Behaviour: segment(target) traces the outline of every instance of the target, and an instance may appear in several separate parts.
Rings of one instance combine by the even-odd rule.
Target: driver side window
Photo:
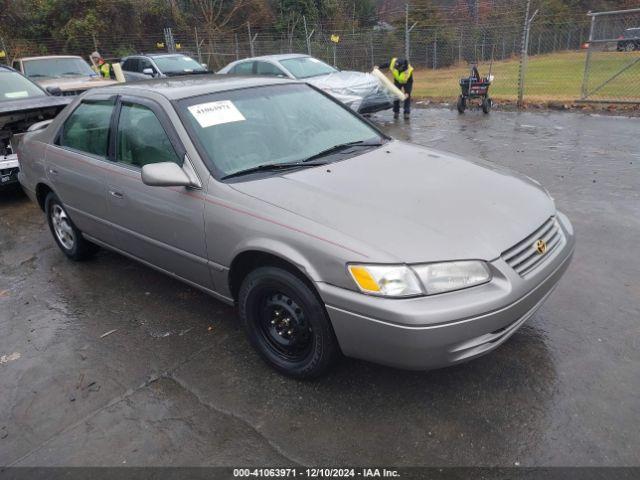
[[[171,162],[181,165],[182,163],[162,125],[152,110],[142,105],[124,103],[121,109],[117,133],[117,162],[126,164],[141,168],[146,164],[166,162]]]

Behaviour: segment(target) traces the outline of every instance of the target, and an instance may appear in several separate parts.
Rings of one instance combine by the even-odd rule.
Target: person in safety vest
[[[404,101],[404,118],[408,119],[410,115],[411,101],[411,94],[413,86],[413,68],[406,58],[394,58],[386,65],[380,65],[379,69],[389,69],[393,76],[395,86],[406,93],[407,97]],[[394,118],[398,118],[400,109],[400,101],[395,99],[393,107]]]
[[[94,72],[95,71],[102,77],[106,79],[111,79],[111,65],[105,61],[103,57],[101,56],[99,52],[95,51],[89,55],[93,65]]]

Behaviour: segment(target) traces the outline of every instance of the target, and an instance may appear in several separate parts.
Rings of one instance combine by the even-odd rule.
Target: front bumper
[[[569,220],[559,213],[560,224],[567,239],[564,245],[550,253],[548,259],[532,274],[523,279],[500,258],[490,263],[494,276],[493,280],[487,284],[455,292],[409,299],[388,299],[370,296],[324,284],[318,286],[343,353],[348,356],[400,368],[424,370],[446,366],[468,360],[491,351],[507,340],[527,319],[531,318],[555,287],[570,263],[575,245],[575,237]]]
[[[13,154],[12,155],[4,156],[0,157],[0,188],[13,184],[18,183],[19,161],[18,163],[17,155]]]

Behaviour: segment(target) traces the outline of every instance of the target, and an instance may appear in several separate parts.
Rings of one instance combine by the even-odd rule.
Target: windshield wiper
[[[333,154],[350,148],[359,146],[368,147],[372,147],[384,145],[381,141],[375,142],[361,140],[359,141],[349,142],[341,144],[335,145],[319,152],[303,160],[303,162],[307,162]]]
[[[250,174],[262,171],[276,171],[297,168],[302,168],[325,165],[327,162],[308,162],[291,162],[275,164],[265,164],[239,171],[223,176],[222,180]]]

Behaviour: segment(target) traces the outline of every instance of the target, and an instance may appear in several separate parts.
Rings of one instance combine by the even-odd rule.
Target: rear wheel
[[[283,269],[275,267],[261,267],[250,273],[242,283],[239,294],[240,317],[250,342],[268,364],[282,373],[300,379],[316,377],[324,373],[341,356],[338,343],[323,305],[308,285],[295,275]]]
[[[54,238],[59,247],[68,258],[78,261],[84,260],[92,256],[99,248],[94,244],[85,239],[69,217],[63,205],[56,195],[52,192],[47,195],[45,202],[45,210],[49,227]]]
[[[457,109],[460,114],[462,114],[465,112],[466,106],[466,100],[464,96],[460,95],[458,98],[457,103]]]
[[[492,101],[490,97],[484,97],[482,101],[482,109],[483,113],[488,114],[490,111],[492,107]]]
[[[636,50],[636,44],[633,42],[627,42],[624,48],[625,51],[630,52]]]

